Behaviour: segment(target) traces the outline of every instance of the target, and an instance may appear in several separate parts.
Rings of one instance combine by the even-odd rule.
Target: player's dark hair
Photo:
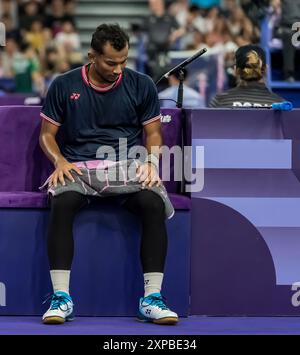
[[[125,31],[117,24],[103,24],[98,26],[92,37],[91,44],[92,49],[93,49],[100,54],[103,54],[103,49],[104,45],[108,42],[112,45],[112,47],[118,51],[122,50],[128,44],[129,47],[129,37]]]

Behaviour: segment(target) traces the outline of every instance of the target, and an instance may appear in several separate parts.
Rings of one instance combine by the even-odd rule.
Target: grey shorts
[[[152,191],[161,197],[165,206],[165,214],[168,219],[172,218],[175,212],[164,185],[143,188],[136,175],[137,168],[142,164],[139,160],[133,159],[120,161],[115,162],[104,160],[96,160],[72,163],[75,165],[81,170],[82,175],[80,175],[74,171],[71,172],[75,182],[71,182],[68,178],[65,178],[65,186],[58,182],[56,187],[52,186],[47,190],[53,197],[68,191],[74,191],[87,196],[102,197],[124,195],[137,192],[146,189]],[[41,190],[45,188],[49,181],[49,177],[44,184],[40,188]]]

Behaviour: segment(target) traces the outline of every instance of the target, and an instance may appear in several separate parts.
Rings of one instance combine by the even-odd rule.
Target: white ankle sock
[[[61,291],[65,292],[69,294],[69,286],[70,274],[70,270],[50,270],[51,279],[53,287],[54,292]]]
[[[145,273],[144,276],[144,282],[145,292],[144,297],[146,297],[151,294],[154,293],[160,293],[162,285],[163,277],[164,274],[163,273],[153,272],[149,273]]]

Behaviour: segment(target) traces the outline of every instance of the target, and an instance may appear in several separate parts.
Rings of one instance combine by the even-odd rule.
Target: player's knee
[[[148,190],[144,191],[141,197],[140,203],[140,207],[143,212],[155,215],[161,215],[164,213],[164,209],[165,209],[163,201],[161,197],[152,191]]]
[[[51,209],[55,211],[69,211],[78,207],[78,205],[82,197],[79,193],[71,191],[67,192],[65,192],[56,196],[51,197]]]

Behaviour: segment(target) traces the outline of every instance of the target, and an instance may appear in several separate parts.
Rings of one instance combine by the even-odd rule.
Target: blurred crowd
[[[152,78],[157,79],[170,63],[169,51],[194,51],[206,47],[210,54],[222,53],[225,72],[230,79],[233,75],[234,54],[238,47],[251,43],[259,43],[261,34],[261,20],[268,14],[274,36],[280,32],[282,12],[281,3],[288,0],[179,0],[175,1],[165,0],[148,0],[150,14],[141,25],[133,24],[132,29],[138,36],[143,44],[144,57],[139,46],[138,57],[145,58],[145,70]],[[76,29],[75,16],[76,0],[0,0],[0,21],[6,26],[6,46],[0,49],[0,78],[15,78],[16,86],[11,90],[19,92],[31,92],[44,93],[55,76],[65,72],[82,64],[84,60],[79,35]],[[287,70],[286,77],[293,77],[292,69]]]
[[[0,78],[15,78],[15,87],[12,88],[13,91],[26,93],[33,92],[43,95],[49,85],[56,75],[67,71],[82,64],[83,60],[79,36],[76,30],[74,12],[76,5],[76,0],[1,0],[0,5],[0,21],[5,24],[6,32],[6,46],[1,49],[0,56]]]
[[[148,58],[147,67],[148,73],[154,78],[158,77],[163,69],[169,63],[168,50],[198,50],[204,47],[208,48],[210,54],[217,53],[224,53],[225,68],[233,68],[234,53],[238,47],[251,43],[258,43],[260,39],[260,29],[261,19],[265,16],[267,9],[270,4],[270,0],[179,0],[175,1],[149,0],[149,6],[151,15],[146,21],[140,29],[145,35],[145,49]]]

